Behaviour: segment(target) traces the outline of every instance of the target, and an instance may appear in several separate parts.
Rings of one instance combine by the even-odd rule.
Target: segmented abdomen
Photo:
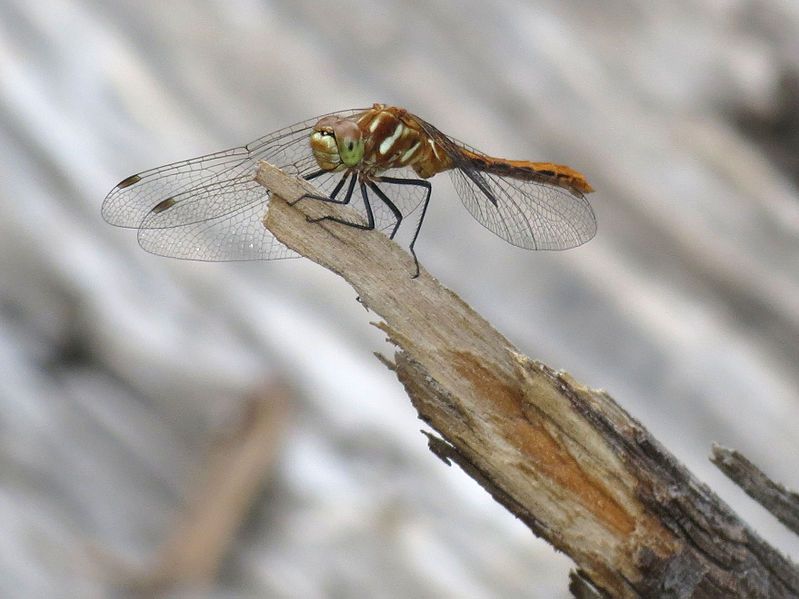
[[[481,155],[464,149],[462,153],[476,169],[505,177],[509,177],[524,180],[531,180],[558,186],[567,190],[582,193],[589,193],[594,191],[592,187],[581,173],[567,166],[544,162],[518,161]]]

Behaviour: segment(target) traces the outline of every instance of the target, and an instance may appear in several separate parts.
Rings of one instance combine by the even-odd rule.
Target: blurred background
[[[345,282],[306,260],[210,264],[154,257],[139,249],[133,232],[107,226],[99,216],[102,198],[120,179],[147,168],[231,147],[320,113],[384,102],[406,107],[450,134],[494,155],[567,164],[585,173],[598,192],[590,196],[600,228],[592,243],[565,253],[530,253],[510,247],[474,222],[443,175],[434,179],[433,201],[417,248],[422,263],[528,354],[608,392],[769,541],[797,560],[799,543],[706,460],[713,440],[740,449],[777,481],[799,488],[799,34],[799,4],[788,0],[563,1],[201,1],[3,0],[0,11],[0,595],[19,597],[105,597],[122,586],[172,580],[191,597],[203,580],[208,596],[311,597],[566,597],[570,560],[531,535],[458,469],[446,467],[430,453],[403,388],[371,352],[392,353]],[[229,485],[243,499],[223,513],[243,516],[240,528],[203,506]],[[208,564],[181,567],[180,545],[213,557]],[[244,462],[247,484],[213,482]],[[249,459],[235,449],[240,439],[256,439]],[[219,523],[218,539],[195,539]],[[251,422],[267,423],[254,435]]]

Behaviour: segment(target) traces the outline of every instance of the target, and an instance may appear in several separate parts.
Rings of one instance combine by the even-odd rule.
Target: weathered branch
[[[394,368],[420,415],[442,438],[430,436],[431,449],[447,461],[454,461],[535,533],[575,560],[581,576],[612,597],[794,597],[799,595],[799,569],[750,530],[708,487],[697,480],[640,425],[603,392],[583,386],[567,375],[520,354],[514,347],[456,295],[442,286],[424,270],[413,280],[413,258],[379,232],[364,231],[330,222],[311,223],[306,220],[332,214],[352,220],[356,218],[348,208],[310,200],[288,205],[305,193],[320,193],[307,183],[288,176],[263,163],[257,179],[273,192],[265,224],[278,239],[296,251],[344,277],[356,290],[362,303],[385,319],[378,325],[398,347]]]
[[[737,451],[714,444],[712,450],[711,461],[734,482],[791,530],[799,535],[799,494],[788,490],[783,486],[771,480],[758,467]]]
[[[240,419],[216,442],[205,469],[205,480],[191,495],[187,508],[161,548],[153,567],[144,573],[134,573],[128,567],[123,578],[124,586],[148,596],[155,596],[173,586],[196,589],[209,585],[216,575],[235,535],[263,484],[278,453],[289,406],[289,391],[276,381],[249,398]]]

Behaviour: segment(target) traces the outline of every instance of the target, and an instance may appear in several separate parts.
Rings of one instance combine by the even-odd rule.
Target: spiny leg
[[[432,186],[429,181],[418,179],[407,179],[388,177],[379,177],[374,180],[400,185],[410,185],[422,187],[426,189],[425,197],[422,203],[422,211],[414,234],[409,246],[409,249],[414,259],[415,265],[415,273],[412,278],[417,278],[420,273],[420,267],[414,247],[420,231],[429,203],[432,190]],[[402,217],[395,205],[386,197],[384,193],[380,190],[372,182],[373,189],[392,211],[396,215],[398,215],[398,220],[390,237],[393,238],[399,227]]]
[[[371,188],[391,211],[394,214],[396,221],[389,238],[393,240],[397,232],[402,221],[403,217],[402,213],[397,207],[386,195],[373,181],[369,181],[367,185]]]
[[[304,194],[288,204],[292,206],[304,199],[311,199],[328,202],[343,204],[347,204],[350,200],[354,186],[355,178],[356,177],[352,176],[347,194],[344,200],[337,200],[336,197],[343,187],[348,178],[354,173],[348,171],[339,181],[329,196],[313,194]],[[330,171],[318,171],[304,177],[306,180],[310,180]]]
[[[314,222],[329,221],[364,230],[372,230],[375,226],[375,222],[373,212],[368,195],[366,186],[362,179],[359,182],[362,198],[367,215],[367,223],[365,224],[348,221],[334,216],[326,216],[313,219],[306,217],[308,222]],[[356,177],[352,177],[346,196],[342,201],[327,198],[325,201],[333,201],[334,203],[347,204],[351,199],[352,194]]]

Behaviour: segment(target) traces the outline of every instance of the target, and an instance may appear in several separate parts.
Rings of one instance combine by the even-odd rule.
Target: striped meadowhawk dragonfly
[[[446,135],[431,124],[401,108],[376,103],[370,108],[335,112],[292,125],[242,146],[144,171],[122,180],[105,198],[101,215],[112,225],[138,229],[138,243],[149,253],[199,261],[268,260],[299,256],[275,239],[262,223],[270,195],[254,178],[259,160],[266,160],[290,174],[313,182],[323,194],[308,198],[354,206],[365,222],[350,222],[330,217],[324,218],[364,229],[380,229],[393,239],[406,217],[416,214],[410,248],[418,276],[419,265],[414,248],[431,196],[430,176],[447,170],[462,201],[479,223],[514,246],[537,250],[560,250],[576,247],[591,239],[596,231],[596,218],[584,194],[594,191],[582,174],[564,165],[494,158]]]

